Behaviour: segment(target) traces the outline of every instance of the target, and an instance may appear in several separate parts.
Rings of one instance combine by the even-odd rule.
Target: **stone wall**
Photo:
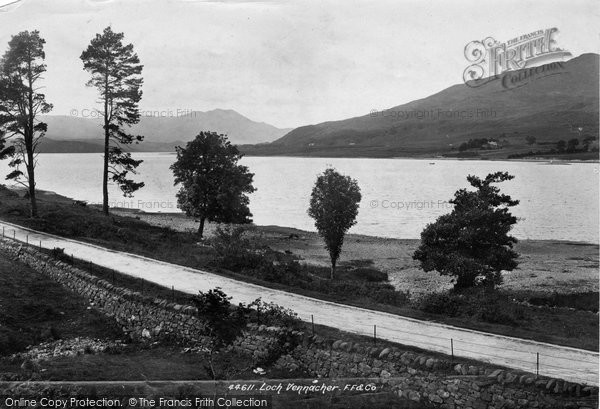
[[[244,335],[231,346],[238,351],[252,355],[256,361],[272,356],[274,351],[285,353],[276,361],[276,366],[292,371],[301,368],[307,370],[312,376],[324,378],[369,378],[394,390],[398,395],[419,402],[426,407],[488,409],[513,408],[598,408],[598,388],[552,379],[514,370],[507,370],[487,365],[471,365],[447,360],[440,357],[403,350],[393,347],[381,347],[342,340],[334,340],[297,332],[290,333],[284,329],[251,323]],[[104,280],[28,247],[3,238],[0,242],[0,251],[49,276],[78,294],[87,298],[93,306],[115,319],[132,338],[152,338],[171,337],[193,343],[201,342],[203,326],[195,307],[170,303],[164,300],[152,298],[130,290],[117,287]]]
[[[69,264],[55,259],[30,247],[4,239],[0,243],[0,250],[32,268],[49,276],[67,288],[89,300],[90,304],[117,321],[125,333],[136,339],[144,337],[150,338],[173,337],[182,340],[196,342],[201,341],[201,335],[203,326],[198,317],[198,312],[195,307],[171,303],[161,299],[149,297],[134,291],[115,286],[108,282]]]
[[[317,336],[306,338],[303,343],[291,353],[280,358],[277,364],[282,368],[295,369],[299,367],[306,367],[311,374],[317,377],[332,377],[369,378],[376,379],[388,385],[400,396],[419,402],[428,407],[488,409],[511,408],[598,408],[598,388],[535,375],[527,372],[497,368],[490,366],[453,363],[448,360],[424,354],[401,350],[393,347],[378,347],[339,340],[333,341]]]

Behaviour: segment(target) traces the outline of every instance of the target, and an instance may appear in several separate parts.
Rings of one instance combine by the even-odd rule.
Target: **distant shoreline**
[[[301,155],[287,154],[269,155],[245,153],[244,157],[257,157],[268,158],[272,157],[291,158],[307,158],[330,159],[398,159],[402,160],[405,159],[429,161],[479,161],[502,162],[557,162],[555,164],[590,163],[600,163],[600,157],[595,159],[566,159],[550,157],[546,158],[542,157],[528,158],[510,158],[466,157],[462,158],[454,157],[398,156],[339,156]],[[102,154],[102,152],[40,152],[45,155],[64,154]],[[130,152],[133,154],[174,154],[174,151],[141,151],[139,152]]]

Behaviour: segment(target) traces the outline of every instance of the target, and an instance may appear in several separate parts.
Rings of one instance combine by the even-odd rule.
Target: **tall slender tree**
[[[360,202],[362,198],[357,181],[348,176],[343,175],[332,168],[327,168],[322,175],[318,176],[312,191],[308,212],[309,216],[315,220],[315,227],[325,243],[325,247],[329,253],[331,263],[330,278],[334,280],[337,262],[341,253],[345,234],[356,222]]]
[[[12,37],[8,44],[8,49],[0,60],[0,158],[11,158],[9,165],[15,169],[5,178],[14,180],[27,188],[30,202],[30,217],[38,217],[35,186],[36,151],[41,139],[47,130],[47,124],[38,120],[38,115],[47,113],[51,111],[52,105],[46,102],[45,95],[40,92],[39,81],[46,70],[44,46],[45,40],[40,37],[39,31],[24,31]],[[20,165],[25,165],[26,174],[19,169]],[[7,147],[7,138],[14,138],[11,142]]]
[[[143,67],[131,44],[123,45],[124,33],[114,33],[110,27],[106,27],[102,34],[97,34],[88,47],[81,55],[85,70],[91,73],[91,78],[86,85],[97,88],[103,108],[101,112],[103,118],[104,140],[103,197],[103,212],[108,215],[109,211],[108,200],[108,183],[109,177],[118,185],[126,197],[131,197],[134,192],[144,186],[144,182],[136,182],[128,177],[129,173],[135,174],[137,168],[143,161],[132,158],[131,153],[124,150],[122,146],[143,141],[143,136],[129,134],[124,131],[125,126],[129,127],[139,122],[140,116],[138,105],[142,96],[141,86],[143,82],[141,75]]]

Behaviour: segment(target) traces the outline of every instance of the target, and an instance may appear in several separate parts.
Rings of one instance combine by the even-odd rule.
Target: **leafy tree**
[[[576,152],[577,148],[578,144],[579,146],[579,140],[576,138],[572,138],[574,139],[570,139],[567,143],[567,146],[566,151],[570,153]]]
[[[132,44],[123,45],[124,33],[114,33],[110,27],[106,27],[102,34],[97,34],[88,47],[81,55],[85,71],[91,72],[91,78],[86,85],[95,87],[99,92],[101,102],[103,106],[101,113],[103,118],[104,140],[103,193],[103,212],[108,215],[109,211],[108,200],[108,177],[117,184],[126,197],[131,197],[133,193],[144,186],[144,182],[137,182],[127,178],[128,173],[135,174],[138,167],[143,161],[133,159],[130,152],[126,152],[122,145],[142,142],[144,136],[127,134],[123,129],[125,125],[129,127],[139,122],[140,116],[138,104],[142,96],[141,86],[143,82],[141,75],[143,66],[134,50]]]
[[[39,81],[46,70],[44,46],[45,40],[40,37],[39,31],[24,31],[12,37],[8,44],[8,49],[0,60],[0,158],[11,158],[9,165],[15,169],[5,179],[12,179],[28,188],[28,194],[30,202],[30,216],[36,218],[38,214],[35,187],[36,150],[47,129],[47,124],[38,120],[38,115],[47,113],[51,111],[52,105],[46,102],[45,95],[40,92]],[[7,138],[15,137],[13,143],[7,146]],[[20,164],[25,164],[26,175],[19,168]]]
[[[567,145],[565,141],[563,140],[559,140],[557,143],[556,148],[559,153],[561,153],[565,151]]]
[[[231,297],[228,296],[218,287],[205,293],[201,291],[193,300],[198,310],[198,315],[200,319],[204,324],[205,333],[208,337],[207,350],[209,354],[209,365],[208,370],[214,380],[218,377],[214,365],[214,356],[218,351],[227,346],[232,344],[235,339],[241,334],[247,323],[249,318],[249,308],[241,303],[235,308],[231,305],[230,301]]]
[[[421,244],[413,255],[413,259],[420,261],[422,268],[426,271],[436,270],[442,275],[454,276],[456,290],[481,285],[491,288],[502,283],[501,270],[511,271],[518,265],[515,259],[519,256],[511,247],[518,241],[508,234],[518,219],[509,212],[510,207],[516,206],[519,202],[504,194],[494,184],[515,178],[504,171],[487,175],[483,180],[470,174],[466,179],[476,191],[458,190],[450,201],[455,207],[450,214],[442,215],[434,223],[428,224],[421,234]]]
[[[345,234],[356,222],[361,196],[360,189],[356,180],[340,174],[332,168],[328,168],[317,179],[312,191],[308,213],[315,221],[315,226],[325,242],[325,247],[329,252],[331,263],[330,279],[334,279],[337,260],[340,255]]]
[[[534,136],[529,135],[525,138],[528,145],[534,145],[536,142],[536,137]]]
[[[251,223],[251,214],[248,206],[249,200],[248,195],[256,190],[252,185],[253,175],[246,166],[237,164],[243,156],[235,146],[231,145],[226,136],[211,132],[200,132],[193,141],[188,142],[185,148],[176,147],[177,155],[177,161],[169,167],[173,172],[175,179],[175,185],[181,184],[181,188],[177,194],[178,207],[188,215],[200,219],[198,233],[202,238],[205,221],[225,223]]]

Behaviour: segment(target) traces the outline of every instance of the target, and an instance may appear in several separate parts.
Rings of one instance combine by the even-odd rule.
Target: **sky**
[[[4,52],[12,35],[24,30],[39,30],[45,41],[47,70],[43,82],[48,102],[54,105],[52,114],[63,115],[96,107],[97,91],[84,85],[89,78],[79,57],[94,36],[109,25],[116,31],[124,32],[126,42],[132,43],[144,67],[143,97],[139,108],[144,111],[183,112],[191,110],[233,109],[253,120],[287,128],[364,115],[422,98],[462,81],[462,74],[468,63],[464,55],[465,44],[491,36],[501,42],[535,31],[555,27],[560,31],[555,37],[559,46],[577,56],[583,53],[599,51],[600,2],[588,0],[423,1],[359,1],[353,0],[295,1],[99,0],[22,0],[0,9],[0,53]],[[15,0],[0,0],[1,5]]]

